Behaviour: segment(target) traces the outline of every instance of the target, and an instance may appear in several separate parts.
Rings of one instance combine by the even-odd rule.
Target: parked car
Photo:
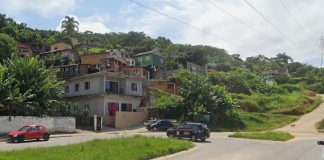
[[[206,124],[200,123],[187,123],[183,124],[177,125],[175,127],[168,129],[166,134],[167,134],[168,137],[188,138],[189,138],[193,141],[197,141],[199,138],[201,141],[205,141],[205,140],[210,137],[210,131],[207,126]]]
[[[149,130],[157,131],[158,130],[166,130],[174,126],[174,125],[171,121],[167,120],[155,120],[157,121],[153,121],[146,125],[146,128]]]
[[[8,137],[8,141],[13,142],[22,142],[25,140],[34,139],[38,140],[42,139],[46,141],[48,141],[50,137],[50,133],[48,129],[44,126],[40,125],[29,125],[23,127],[18,130],[13,131],[9,132]]]

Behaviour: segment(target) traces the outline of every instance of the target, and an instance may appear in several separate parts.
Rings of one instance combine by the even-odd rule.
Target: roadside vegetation
[[[282,141],[286,141],[291,139],[295,137],[294,136],[288,133],[282,132],[244,132],[236,132],[236,133],[229,135],[229,137],[238,138],[255,139],[265,140]]]
[[[316,124],[316,128],[318,132],[324,133],[324,119],[321,120],[321,121]]]
[[[306,90],[302,85],[286,83],[276,83],[269,85],[263,82],[260,76],[245,69],[237,68],[230,71],[211,72],[206,76],[200,75],[184,70],[180,70],[169,80],[181,86],[178,95],[163,93],[159,90],[155,91],[156,99],[153,105],[161,110],[163,118],[168,118],[177,119],[181,121],[202,121],[198,113],[210,112],[210,120],[207,124],[212,131],[268,131],[285,126],[292,122],[297,120],[300,116],[313,110],[322,102],[321,98]],[[228,102],[221,105],[216,105],[212,110],[213,102]],[[184,117],[184,113],[193,114],[193,117]],[[185,107],[191,111],[186,112],[182,106],[191,106],[191,108]],[[212,95],[213,98],[205,99],[204,95]],[[212,87],[219,88],[214,91],[210,89],[214,88]],[[219,94],[207,94],[210,92],[218,93]],[[200,77],[201,80],[197,80],[196,76]],[[288,77],[281,77],[285,79]]]
[[[91,160],[95,159],[100,160],[126,160],[151,159],[157,157],[181,151],[186,150],[194,146],[191,141],[186,141],[175,139],[169,139],[153,137],[138,136],[139,135],[131,137],[124,137],[106,140],[95,140],[79,144],[75,144],[64,146],[50,147],[48,148],[30,149],[16,151],[4,152],[0,152],[0,160],[6,160],[10,159],[19,160],[41,160],[56,159],[73,160],[78,159],[87,160]]]

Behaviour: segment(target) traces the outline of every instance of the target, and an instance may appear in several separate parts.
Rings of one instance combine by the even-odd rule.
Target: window
[[[75,92],[78,92],[79,90],[79,84],[75,84]]]
[[[132,104],[128,104],[122,103],[121,110],[122,111],[131,112],[132,110]]]
[[[145,56],[145,61],[149,61],[150,60],[150,56]]]
[[[87,105],[84,105],[84,109],[87,110],[91,109],[90,108],[89,104],[85,104]]]
[[[69,93],[69,86],[65,86],[65,93]]]
[[[131,83],[131,90],[133,91],[137,91],[137,83]]]
[[[90,81],[86,82],[85,83],[85,90],[89,90],[90,88]]]

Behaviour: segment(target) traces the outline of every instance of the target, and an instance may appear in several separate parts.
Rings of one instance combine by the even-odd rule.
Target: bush
[[[276,76],[275,78],[275,82],[279,84],[285,84],[290,83],[291,79],[289,76]]]
[[[292,92],[301,91],[301,87],[300,89],[299,85],[285,84],[279,86],[284,89],[285,90],[286,90],[291,93]]]
[[[248,99],[243,99],[245,100],[239,100],[238,103],[239,101],[239,106],[244,110],[250,112],[261,112],[262,110],[262,109],[257,103],[253,101]]]

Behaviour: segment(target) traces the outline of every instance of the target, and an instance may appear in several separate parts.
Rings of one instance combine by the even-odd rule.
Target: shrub
[[[262,109],[257,103],[253,101],[248,99],[243,99],[245,100],[239,100],[238,103],[239,101],[239,106],[244,110],[250,112],[261,112],[262,110]]]
[[[279,86],[282,88],[284,88],[282,89],[289,91],[287,92],[292,92],[301,91],[301,87],[300,89],[299,85],[285,84]]]

